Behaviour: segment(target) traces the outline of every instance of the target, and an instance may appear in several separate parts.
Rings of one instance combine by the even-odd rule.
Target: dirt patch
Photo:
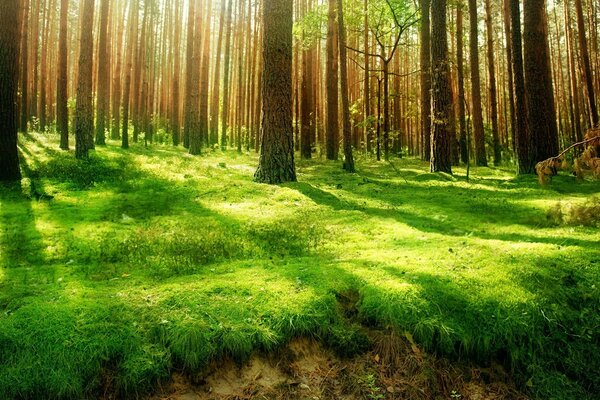
[[[193,376],[174,374],[168,384],[162,388],[161,392],[150,397],[149,400],[189,400],[310,399],[370,399],[411,400],[428,399],[515,400],[528,399],[525,395],[518,391],[508,375],[500,365],[493,364],[485,368],[452,363],[443,359],[437,359],[425,353],[415,344],[410,335],[385,332],[370,332],[374,345],[371,351],[351,359],[342,359],[312,339],[300,338],[292,341],[276,353],[264,354],[256,353],[243,366],[231,361],[214,362],[205,374]]]

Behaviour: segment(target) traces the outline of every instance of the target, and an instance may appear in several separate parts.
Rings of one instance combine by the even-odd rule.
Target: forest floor
[[[453,176],[429,173],[427,164],[414,159],[393,159],[393,164],[358,158],[356,174],[346,174],[339,163],[318,160],[297,162],[299,183],[271,186],[253,183],[257,155],[215,151],[196,158],[170,146],[134,146],[126,152],[114,144],[99,148],[87,162],[77,162],[71,153],[59,152],[57,137],[33,134],[19,142],[24,178],[20,187],[0,187],[0,398],[128,398],[142,396],[187,399],[219,398],[512,399],[524,396],[541,399],[593,399],[600,395],[600,182],[576,182],[572,175],[558,175],[548,187],[540,187],[534,176],[516,177],[508,168],[472,168],[469,183],[462,167]],[[222,389],[224,382],[237,382],[237,387]]]

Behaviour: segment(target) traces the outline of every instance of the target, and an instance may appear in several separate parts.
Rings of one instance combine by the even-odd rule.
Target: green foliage
[[[405,158],[391,165],[360,159],[360,174],[346,175],[336,164],[314,160],[298,162],[299,182],[274,187],[252,183],[255,156],[211,154],[193,159],[180,149],[158,146],[150,149],[134,146],[127,152],[110,145],[97,151],[85,167],[71,160],[73,154],[53,154],[58,138],[34,135],[20,146],[28,168],[28,181],[55,197],[44,200],[27,197],[20,191],[0,191],[0,398],[96,398],[107,391],[122,399],[144,395],[175,369],[195,373],[221,356],[243,361],[255,350],[272,351],[298,335],[316,338],[340,354],[349,357],[370,347],[363,325],[410,332],[420,347],[440,355],[486,364],[492,360],[504,364],[533,398],[592,399],[600,393],[600,335],[599,251],[596,226],[567,218],[566,210],[595,204],[589,198],[598,191],[595,182],[576,183],[571,177],[556,176],[551,187],[540,188],[533,177],[513,177],[509,170],[474,168],[469,184],[463,177],[465,171],[459,168],[454,177],[428,173],[426,163]],[[560,201],[563,218],[548,221],[548,208]],[[374,380],[368,393],[378,396]]]

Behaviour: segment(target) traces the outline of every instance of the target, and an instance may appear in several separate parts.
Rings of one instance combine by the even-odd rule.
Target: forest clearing
[[[600,89],[600,2],[585,0],[0,0],[0,399],[273,400],[594,400],[600,398],[600,127],[596,94]]]

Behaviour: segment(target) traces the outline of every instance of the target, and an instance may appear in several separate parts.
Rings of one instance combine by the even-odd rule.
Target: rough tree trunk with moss
[[[75,124],[76,138],[76,150],[75,154],[77,159],[87,158],[90,145],[93,141],[94,120],[93,113],[92,85],[93,73],[93,39],[91,26],[93,26],[94,14],[94,0],[84,0],[83,7],[80,40],[80,47],[79,68],[77,92]]]

